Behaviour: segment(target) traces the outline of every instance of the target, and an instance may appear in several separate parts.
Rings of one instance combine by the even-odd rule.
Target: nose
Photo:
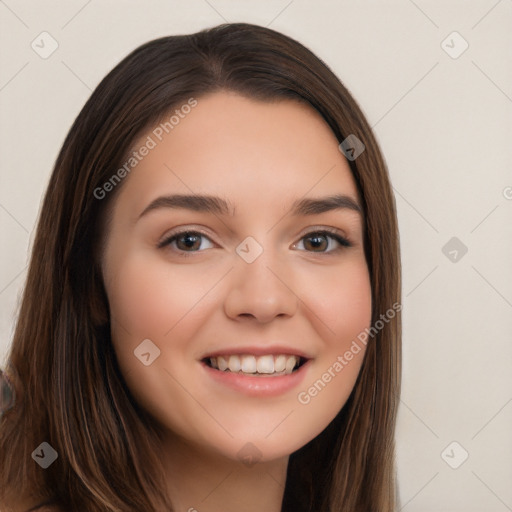
[[[299,300],[293,289],[293,281],[290,271],[286,271],[270,254],[270,250],[265,252],[254,261],[249,264],[237,256],[235,267],[229,276],[230,282],[224,305],[225,314],[232,319],[240,321],[252,319],[261,323],[267,323],[278,317],[291,317],[296,313]]]

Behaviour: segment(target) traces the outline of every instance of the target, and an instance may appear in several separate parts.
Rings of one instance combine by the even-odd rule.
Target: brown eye
[[[187,252],[194,252],[213,247],[213,245],[207,236],[201,233],[194,231],[182,231],[182,232],[174,234],[162,241],[158,246],[158,248],[162,248],[168,246],[178,251]],[[204,247],[204,241],[210,242],[209,246]]]
[[[325,231],[319,231],[317,232],[312,232],[303,237],[299,243],[294,246],[302,245],[304,247],[298,247],[299,249],[309,251],[307,252],[328,253],[333,252],[342,248],[343,247],[350,247],[351,243],[339,234]]]
[[[192,233],[184,233],[186,234],[179,235],[176,239],[176,245],[178,249],[187,251],[188,250],[195,251],[199,249],[201,244],[201,235],[196,234]]]
[[[304,238],[305,242],[304,245],[305,249],[317,252],[324,252],[327,248],[329,244],[326,235],[314,235],[312,236],[308,236]]]

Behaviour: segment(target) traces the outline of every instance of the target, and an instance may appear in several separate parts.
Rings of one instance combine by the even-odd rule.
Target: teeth
[[[256,373],[257,366],[256,359],[254,356],[243,356],[241,359],[241,369],[243,373]],[[237,357],[235,356],[231,356],[230,359],[231,360],[231,358]],[[231,367],[230,365],[230,369],[231,371]]]
[[[287,357],[284,355],[280,355],[275,358],[274,363],[274,371],[277,372],[281,372],[285,370]]]
[[[272,355],[266,355],[268,356],[263,356],[258,358],[257,363],[257,372],[259,373],[263,373],[267,374],[274,373],[274,359]]]
[[[290,374],[298,364],[300,360],[299,356],[281,355],[269,355],[258,356],[250,355],[236,355],[212,357],[209,358],[210,364],[213,368],[219,369],[221,371],[228,371],[236,373],[241,372],[245,374],[265,374],[269,375],[286,374]]]
[[[291,373],[293,369],[295,366],[295,362],[292,358],[288,358],[286,361],[285,372],[287,372]]]
[[[234,355],[233,355],[229,357],[228,368],[231,372],[236,372],[240,371],[241,367],[241,362],[239,357]]]
[[[228,363],[224,357],[218,357],[217,360],[218,369],[222,371],[226,370],[228,367]],[[216,358],[212,358],[210,359],[214,359]]]

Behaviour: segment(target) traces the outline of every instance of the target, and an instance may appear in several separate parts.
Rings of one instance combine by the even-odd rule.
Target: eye
[[[293,248],[310,252],[325,253],[329,253],[352,245],[346,238],[335,232],[323,229],[323,230],[312,231],[301,238],[299,242],[293,245]],[[170,235],[163,240],[158,244],[158,248],[170,247],[179,253],[185,253],[198,252],[202,250],[214,247],[213,243],[207,235],[198,231],[190,230],[184,230]]]
[[[161,248],[169,246],[176,250],[186,252],[195,252],[213,247],[211,240],[204,234],[197,231],[188,230],[172,234],[158,244],[158,248]],[[205,246],[204,241],[210,244]]]
[[[300,241],[292,247],[311,252],[329,253],[340,249],[343,247],[350,247],[352,244],[345,238],[337,233],[326,230],[321,230],[317,231],[313,231],[302,237]]]

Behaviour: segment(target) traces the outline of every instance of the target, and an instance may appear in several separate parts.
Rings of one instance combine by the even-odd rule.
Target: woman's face
[[[179,121],[147,132],[133,145],[139,154],[115,201],[103,258],[103,274],[111,312],[113,342],[122,372],[135,400],[161,424],[172,438],[233,459],[271,460],[288,455],[318,435],[340,411],[353,387],[364,356],[364,344],[353,342],[371,323],[371,289],[363,245],[363,224],[356,186],[346,161],[330,128],[312,108],[290,100],[264,104],[226,91],[198,98],[194,108],[179,108]]]

